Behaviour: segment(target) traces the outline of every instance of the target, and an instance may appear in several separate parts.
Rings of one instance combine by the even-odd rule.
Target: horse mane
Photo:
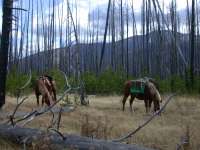
[[[46,77],[51,83],[53,80],[54,79],[50,76],[45,74],[44,77]]]
[[[146,82],[148,82],[148,81],[154,84],[158,91],[159,89],[159,85],[155,80],[155,79],[149,77],[145,77],[142,79]]]
[[[149,89],[150,87],[150,91],[153,95],[154,93],[154,95],[157,101],[158,100],[160,103],[162,100],[161,95],[160,94],[158,90],[159,89],[157,89],[155,84],[149,81],[147,81],[147,85]]]

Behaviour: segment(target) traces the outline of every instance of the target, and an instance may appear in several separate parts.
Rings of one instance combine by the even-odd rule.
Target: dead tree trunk
[[[0,58],[0,108],[4,105],[5,101],[5,88],[6,84],[7,66],[8,60],[9,42],[9,36],[12,26],[12,12],[13,0],[3,0],[3,16],[2,33],[1,41]]]
[[[191,47],[190,62],[190,79],[191,87],[193,90],[194,86],[194,59],[195,43],[195,2],[196,1],[192,0],[192,9],[191,24]]]
[[[27,147],[28,148],[32,147],[33,148],[61,150],[64,149],[86,149],[103,150],[101,149],[111,150],[115,149],[116,150],[127,150],[125,149],[132,150],[152,150],[152,149],[136,146],[138,145],[131,145],[123,144],[115,142],[109,142],[107,141],[94,139],[83,137],[72,135],[63,135],[64,137],[57,135],[59,134],[53,133],[46,133],[43,131],[35,129],[17,127],[13,127],[6,125],[0,125],[0,139],[11,142],[18,145]]]
[[[101,54],[99,66],[99,69],[100,71],[103,63],[103,59],[105,48],[106,42],[107,32],[109,19],[109,15],[111,3],[111,0],[109,0],[107,11],[107,15],[106,20],[105,30],[103,44],[101,51]]]

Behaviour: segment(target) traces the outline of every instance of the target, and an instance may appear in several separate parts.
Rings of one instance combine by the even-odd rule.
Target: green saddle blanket
[[[145,82],[141,81],[139,81],[135,80],[137,81],[132,81],[132,85],[130,91],[132,94],[144,94]]]

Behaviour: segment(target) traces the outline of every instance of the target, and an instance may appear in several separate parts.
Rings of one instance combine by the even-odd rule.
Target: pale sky
[[[108,2],[108,0],[77,0],[78,8],[79,8],[78,12],[80,16],[79,16],[82,27],[83,26],[87,25],[88,15],[89,11],[98,7],[98,6],[105,5],[107,6]],[[134,6],[135,12],[140,12],[141,10],[142,0],[128,0],[131,6],[132,3],[132,1]],[[177,2],[177,9],[178,11],[186,8],[186,0],[176,0]],[[165,10],[169,10],[169,8],[170,0],[159,0],[161,6],[162,5],[164,1]],[[191,3],[191,0],[189,0],[189,3]],[[64,1],[66,0],[62,0]],[[115,0],[117,1],[119,0]],[[127,0],[123,0],[125,1]],[[88,5],[89,4],[91,5]],[[74,14],[75,16],[75,13]]]
[[[98,8],[98,6],[101,10],[103,8],[106,13],[107,6],[108,4],[108,0],[76,0],[77,2],[77,7],[78,11],[77,13],[77,17],[80,23],[80,25],[82,29],[86,29],[88,25],[88,14],[93,10]],[[142,0],[128,0],[129,5],[130,3],[130,7],[131,6],[133,2],[134,9],[136,13],[140,13],[141,10]],[[186,8],[186,4],[187,0],[176,0],[177,2],[177,9],[178,11],[182,10]],[[169,6],[171,1],[169,0],[159,0],[161,6],[161,8],[164,2],[164,9],[165,13],[169,11]],[[62,6],[62,2],[63,2],[64,10],[66,10],[67,9],[66,0],[60,0],[60,4],[56,7],[56,9],[61,10]],[[120,0],[116,0],[116,7],[119,6],[120,2]],[[140,32],[141,28],[139,24],[138,25],[137,27],[139,32]],[[76,14],[75,10],[74,12],[73,10],[73,16],[75,19]],[[63,12],[64,16],[67,16],[67,12],[65,11]],[[122,2],[126,2],[127,0],[125,0]],[[191,0],[189,0],[189,3],[191,3]],[[71,1],[75,2],[75,0],[73,0]]]
[[[107,5],[108,1],[109,0],[76,0],[78,5],[78,14],[80,21],[80,23],[83,27],[87,25],[88,21],[88,15],[89,11],[98,7],[99,6],[103,5]],[[134,6],[135,12],[140,12],[141,8],[142,0],[128,0],[131,5],[132,1]],[[177,8],[178,10],[182,10],[182,9],[186,8],[186,0],[176,0],[177,2]],[[168,10],[169,8],[169,6],[170,0],[159,0],[161,6],[164,1],[165,7],[165,9]],[[60,1],[60,5],[59,5],[55,7],[61,8],[62,2],[63,1],[64,3],[64,10],[66,10],[66,0],[58,0],[57,2]],[[0,25],[2,22],[2,18],[0,18]],[[0,16],[2,16],[2,11],[0,11]],[[66,15],[66,11],[64,11],[64,15]],[[191,0],[189,0],[189,3],[191,3]],[[75,15],[75,12],[72,14]],[[2,0],[1,0],[1,4],[2,4]],[[24,0],[26,1],[28,0]],[[33,0],[35,1],[37,0]],[[123,0],[125,1],[127,0]]]

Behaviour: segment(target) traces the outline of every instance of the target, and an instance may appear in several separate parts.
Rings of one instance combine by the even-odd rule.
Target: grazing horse
[[[154,110],[155,112],[160,109],[160,104],[158,103],[162,102],[162,100],[158,90],[154,84],[151,80],[132,80],[125,82],[124,92],[124,96],[122,101],[123,105],[123,112],[125,108],[125,104],[127,99],[129,95],[131,96],[130,101],[130,109],[132,112],[132,104],[135,98],[138,98],[140,100],[144,100],[146,111],[147,114],[150,110],[151,104],[153,101],[154,105]]]
[[[39,107],[39,96],[42,95],[42,107],[45,102],[49,107],[51,103],[51,102],[55,102],[57,100],[56,96],[55,81],[52,79],[53,78],[47,75],[42,75],[44,76],[40,76],[39,79],[36,80],[35,89],[34,87],[36,97],[37,99],[37,104]]]

